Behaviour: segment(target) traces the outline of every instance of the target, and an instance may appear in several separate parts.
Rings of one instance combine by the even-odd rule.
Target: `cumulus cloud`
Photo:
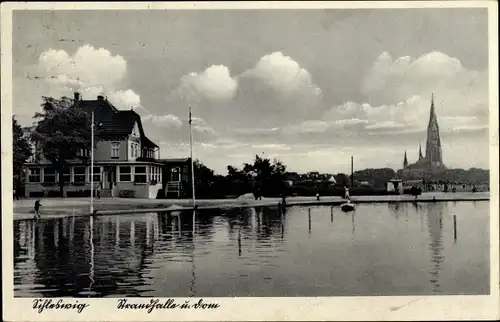
[[[183,125],[182,121],[177,117],[173,115],[169,114],[167,115],[163,115],[159,116],[153,115],[148,115],[142,118],[143,122],[150,122],[157,126],[161,127],[165,127],[169,128],[178,129]]]
[[[72,55],[63,50],[50,49],[43,52],[39,57],[36,65],[28,68],[27,78],[43,83],[36,86],[29,86],[36,91],[31,99],[39,101],[42,95],[57,97],[65,96],[72,97],[72,93],[77,91],[81,93],[83,99],[94,99],[99,95],[107,96],[110,101],[119,109],[128,109],[142,106],[140,96],[131,89],[124,88],[127,80],[127,63],[121,55],[114,55],[109,50],[102,48],[96,48],[90,45],[80,46]],[[33,106],[40,106],[38,102]],[[26,102],[26,105],[30,104],[32,102]]]
[[[459,60],[439,52],[432,52],[416,59],[406,56],[394,60],[388,53],[384,52],[378,58],[364,77],[361,88],[362,93],[366,95],[367,103],[348,102],[331,108],[323,116],[322,120],[328,122],[345,119],[345,124],[365,124],[359,129],[370,135],[380,135],[424,132],[428,123],[432,94],[435,93],[435,107],[441,132],[461,132],[486,129],[488,120],[488,98],[487,75],[486,71],[477,71],[465,69]]]
[[[433,92],[436,96],[436,102],[440,105],[438,111],[442,116],[459,115],[473,115],[487,111],[488,93],[488,75],[487,70],[476,71],[465,68],[458,59],[439,52],[431,52],[415,59],[411,57],[402,57],[394,60],[386,51],[380,55],[363,79],[361,91],[371,105],[394,104],[405,101],[412,97],[420,96],[429,100]]]
[[[276,52],[264,56],[251,68],[233,77],[228,67],[221,65],[214,65],[199,73],[193,72],[181,77],[179,87],[169,95],[168,100],[170,104],[188,105],[193,106],[193,112],[220,127],[233,128],[258,123],[264,127],[283,124],[292,119],[296,120],[312,114],[318,113],[322,95],[320,88],[313,82],[311,74],[290,57],[280,52]]]
[[[294,97],[297,95],[304,95],[303,99],[315,102],[321,97],[321,89],[313,83],[311,74],[290,57],[284,55],[280,52],[276,52],[269,55],[263,56],[259,61],[254,68],[246,71],[240,76],[243,78],[250,78],[258,80],[265,84],[277,94],[285,98]]]
[[[208,124],[204,119],[197,117],[193,117],[192,120],[192,127],[195,132],[200,133],[215,135],[218,135],[217,131],[216,131],[211,127]]]
[[[76,50],[75,54],[71,55],[62,50],[49,50],[42,53],[39,58],[38,63],[38,67],[51,76],[57,76],[61,80],[67,79],[69,81],[65,84],[72,85],[83,85],[87,87],[97,87],[101,86],[105,87],[111,84],[116,84],[122,81],[125,77],[127,73],[127,64],[123,57],[119,55],[114,55],[109,51],[103,48],[95,48],[89,45],[84,45]]]
[[[231,76],[228,66],[218,65],[212,65],[201,73],[192,72],[182,77],[180,81],[180,84],[177,90],[181,97],[190,103],[202,100],[208,100],[214,102],[226,102],[232,100],[236,91],[237,85],[237,80]]]
[[[110,92],[108,96],[108,100],[118,108],[121,109],[127,109],[139,107],[141,106],[140,96],[131,89],[123,90],[114,91]]]

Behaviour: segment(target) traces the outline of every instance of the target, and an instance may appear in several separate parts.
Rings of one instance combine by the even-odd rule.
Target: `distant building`
[[[418,178],[422,178],[446,170],[446,167],[443,162],[441,143],[438,121],[435,111],[434,96],[432,96],[429,121],[427,131],[426,149],[425,158],[422,154],[421,146],[419,146],[419,155],[418,159],[415,163],[409,164],[408,161],[406,151],[405,152],[403,162],[403,168],[398,171],[398,175],[405,179]]]
[[[81,100],[79,93],[74,93],[74,105],[88,114],[94,112],[95,128],[94,163],[93,175],[94,189],[100,187],[102,196],[123,196],[143,198],[157,198],[158,191],[162,188],[163,170],[163,163],[156,159],[159,147],[146,136],[140,117],[134,110],[119,110],[102,96],[98,96],[96,100]],[[91,186],[90,181],[90,151],[82,150],[74,160],[70,160],[70,165],[63,175],[58,174],[49,161],[45,159],[41,150],[34,141],[34,154],[24,166],[24,176],[25,196],[29,197],[56,196],[59,192],[59,180],[64,180],[64,196],[77,196],[90,195]]]

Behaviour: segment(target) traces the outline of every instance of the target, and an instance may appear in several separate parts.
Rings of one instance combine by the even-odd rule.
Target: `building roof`
[[[89,115],[94,111],[94,121],[96,125],[95,130],[95,135],[100,138],[125,137],[131,134],[135,124],[137,122],[140,131],[142,144],[147,147],[153,148],[157,148],[159,147],[145,135],[140,116],[139,114],[132,110],[119,110],[106,99],[101,96],[98,96],[97,100],[77,100],[75,106],[81,109]]]
[[[159,162],[166,163],[180,163],[189,162],[190,160],[190,158],[171,158],[167,159],[158,159]]]

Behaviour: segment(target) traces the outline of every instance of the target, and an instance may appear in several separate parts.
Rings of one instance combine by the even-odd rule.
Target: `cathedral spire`
[[[434,95],[432,92],[431,103],[430,116],[429,125],[430,123],[433,119],[436,119],[435,110],[434,99]]]
[[[404,154],[403,168],[406,168],[408,165],[407,155],[406,150]]]
[[[417,160],[422,160],[424,158],[422,153],[421,144],[419,141],[419,159]]]
[[[427,131],[426,153],[425,158],[426,160],[432,168],[439,168],[443,166],[441,145],[439,129],[438,123],[435,111],[434,96],[432,93],[429,121]]]

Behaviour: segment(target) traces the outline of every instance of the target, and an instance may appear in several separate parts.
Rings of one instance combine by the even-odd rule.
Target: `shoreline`
[[[94,216],[101,216],[158,212],[168,213],[177,212],[193,211],[192,199],[135,199],[113,198],[103,198],[94,200]],[[91,216],[88,198],[66,199],[43,199],[48,205],[41,209],[41,219],[54,219],[70,217]],[[218,209],[222,211],[239,208],[268,207],[278,207],[281,203],[281,198],[263,198],[262,200],[246,199],[213,199],[196,200],[197,211]],[[489,193],[424,193],[417,198],[417,202],[421,203],[436,202],[490,201]],[[314,197],[287,197],[286,202],[286,207],[314,206],[339,206],[347,201],[340,197],[320,197],[319,201]],[[351,196],[352,203],[414,203],[414,197],[410,195],[385,195],[383,196]],[[13,221],[35,219],[32,206],[33,199],[14,201]]]

